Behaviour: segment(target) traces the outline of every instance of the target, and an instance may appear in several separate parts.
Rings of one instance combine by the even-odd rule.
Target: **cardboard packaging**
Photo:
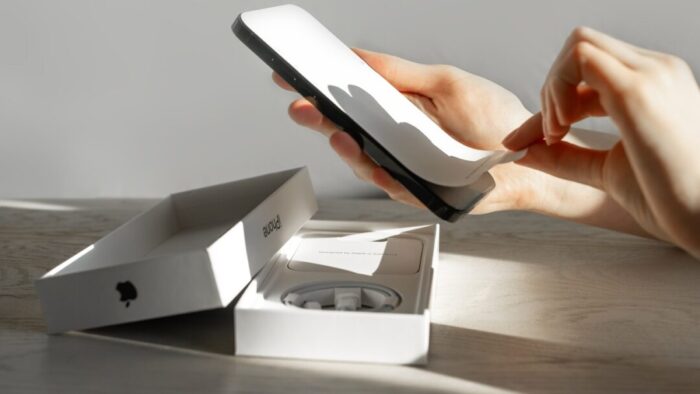
[[[331,221],[309,221],[251,282],[235,306],[236,355],[400,364],[426,364],[429,347],[430,305],[433,284],[433,272],[438,260],[438,225]]]
[[[36,281],[36,286],[49,333],[91,328],[191,312],[227,306],[281,247],[310,219],[318,208],[307,169],[299,168],[171,195],[56,267]]]
[[[235,299],[233,331],[237,355],[398,364],[423,364],[427,362],[433,272],[438,260],[438,224],[430,224],[309,220],[318,208],[308,173],[304,167],[171,195],[48,272],[35,283],[50,333],[86,329],[226,307]]]

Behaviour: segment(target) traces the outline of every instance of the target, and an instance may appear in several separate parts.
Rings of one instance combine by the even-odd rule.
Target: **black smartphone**
[[[293,4],[274,7],[240,13],[232,27],[234,34],[250,49],[304,97],[308,98],[323,114],[355,139],[369,157],[387,171],[439,218],[453,222],[472,209],[495,185],[488,171],[493,165],[514,159],[513,152],[477,150],[464,146],[446,133],[311,15]]]

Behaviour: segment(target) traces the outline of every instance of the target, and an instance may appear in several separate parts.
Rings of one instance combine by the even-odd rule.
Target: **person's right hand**
[[[678,245],[700,258],[700,124],[700,91],[690,68],[680,58],[636,47],[588,28],[578,28],[572,33],[552,67],[542,90],[542,111],[531,118],[505,140],[503,145],[515,151],[529,146],[528,154],[520,163],[562,178],[589,185],[607,193],[621,206],[649,233]],[[560,141],[573,123],[589,116],[610,116],[621,132],[622,140],[609,151],[590,150]]]

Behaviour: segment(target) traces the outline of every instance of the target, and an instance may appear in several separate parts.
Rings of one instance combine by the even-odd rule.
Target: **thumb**
[[[555,106],[559,123],[568,126],[590,116],[604,116],[606,113],[601,104],[596,92],[586,86],[580,86],[577,93],[566,106]],[[519,127],[508,135],[502,142],[505,147],[511,150],[521,150],[538,141],[542,141],[544,137],[543,126],[543,117],[542,112],[538,112],[528,119]],[[557,140],[561,138],[560,135]]]
[[[556,177],[591,186],[603,190],[603,171],[608,151],[595,150],[581,147],[566,142],[562,142],[548,146],[545,142],[541,141],[530,146],[526,156],[517,163],[548,173]]]
[[[419,93],[425,95],[432,92],[439,82],[438,75],[435,70],[428,65],[413,62],[402,58],[390,55],[357,48],[353,48],[353,51],[369,65],[373,70],[379,74],[401,92]]]
[[[544,137],[542,113],[538,112],[531,117],[515,130],[505,137],[502,143],[505,147],[511,150],[516,151],[523,149],[539,141],[542,141]]]

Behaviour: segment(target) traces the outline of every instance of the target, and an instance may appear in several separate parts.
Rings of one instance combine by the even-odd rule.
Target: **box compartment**
[[[433,288],[433,272],[438,260],[438,224],[326,221],[309,221],[252,281],[235,306],[236,355],[401,364],[426,364],[429,345],[431,292]],[[394,238],[421,241],[422,249],[411,248],[409,254],[419,250],[420,263],[417,269],[397,270],[394,261],[385,258],[370,272],[340,270],[333,260],[333,253],[325,252],[334,268],[322,267],[313,270],[308,262],[293,262],[301,240],[309,234],[319,238],[324,237],[353,241],[380,242]],[[392,312],[322,310],[306,309],[283,304],[282,299],[288,290],[306,284],[314,285],[333,282],[349,282],[385,286],[400,294],[401,302]],[[372,254],[358,247],[356,255],[361,256]],[[315,259],[314,265],[323,265],[322,261]],[[388,270],[381,266],[386,263],[391,265]]]

